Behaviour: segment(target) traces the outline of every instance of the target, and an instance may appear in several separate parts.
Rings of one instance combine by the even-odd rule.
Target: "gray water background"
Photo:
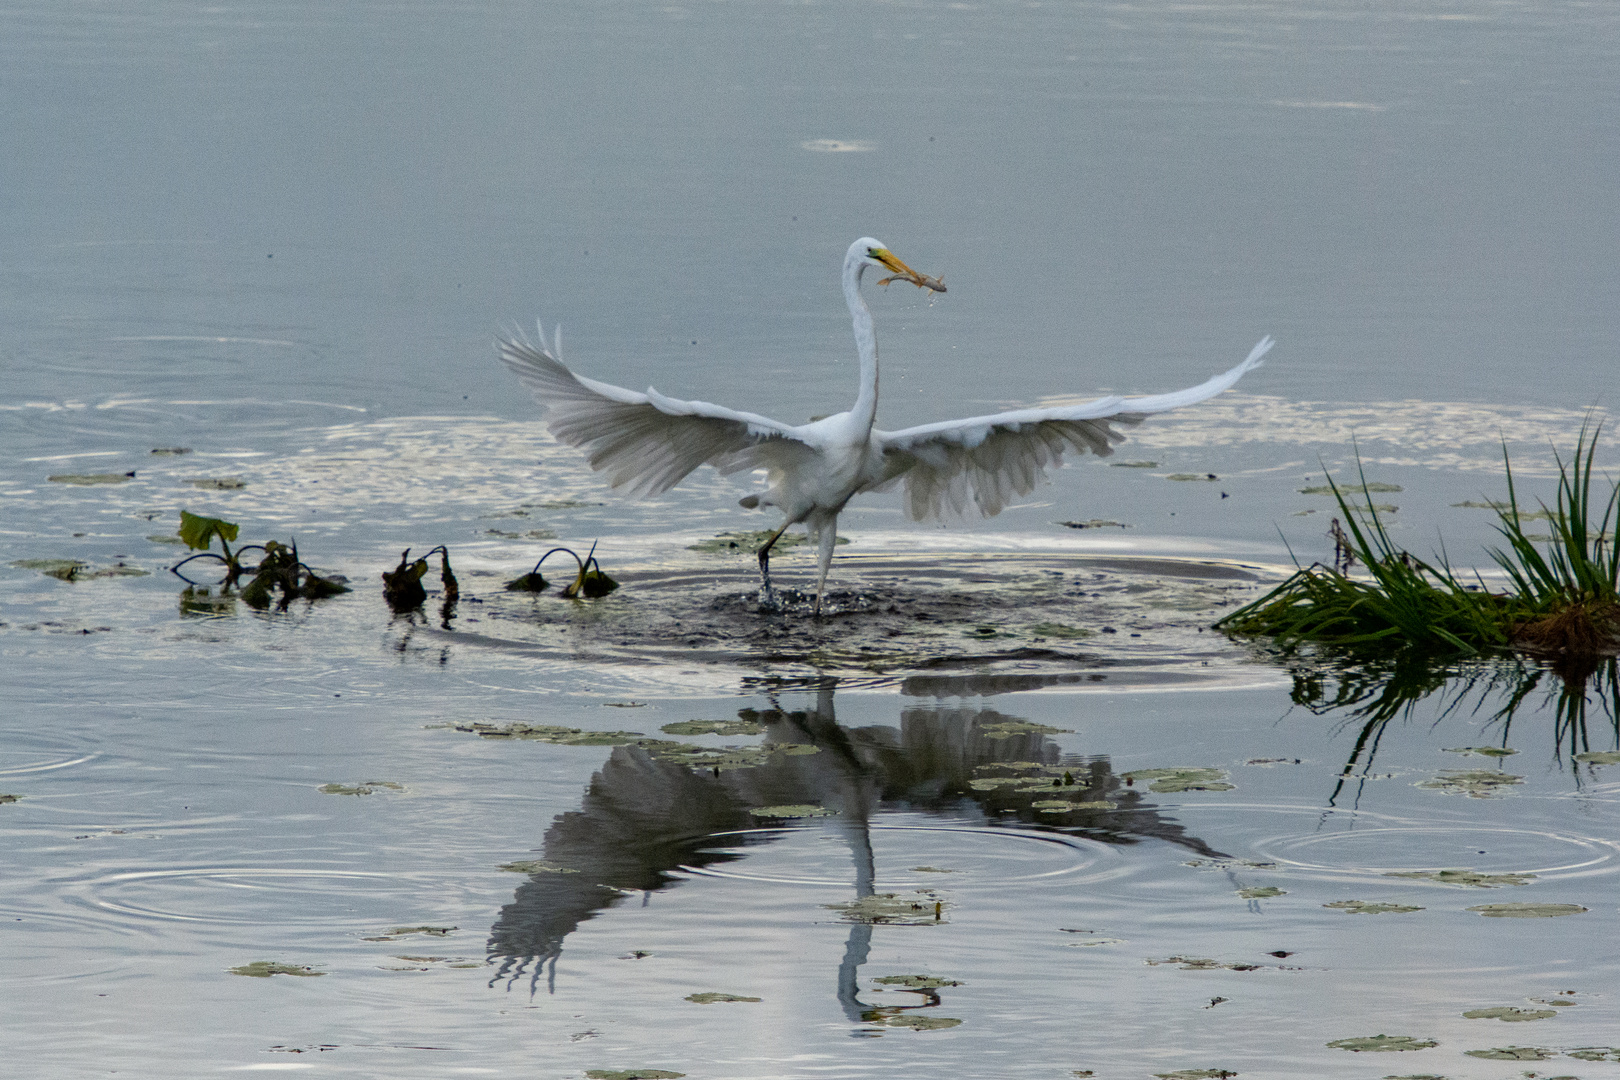
[[[845,727],[955,729],[983,709],[1061,726],[1060,753],[1128,768],[1207,763],[1240,773],[1237,792],[1159,798],[1160,814],[1235,858],[1284,859],[1291,899],[1245,903],[1171,842],[1120,846],[887,803],[876,819],[884,867],[953,866],[956,922],[923,940],[878,931],[863,977],[925,969],[969,984],[941,1008],[961,1029],[861,1037],[832,990],[850,929],[818,905],[848,898],[851,840],[839,825],[776,834],[731,868],[619,903],[568,938],[554,984],[491,980],[484,952],[519,877],[493,868],[533,854],[611,761],[605,749],[498,744],[423,726],[470,717],[608,729],[816,701],[802,683],[765,691],[757,664],[627,666],[492,650],[388,623],[371,583],[402,547],[449,543],[484,590],[546,545],[487,533],[543,528],[641,571],[694,565],[689,539],[769,523],[734,508],[743,485],[704,476],[653,505],[620,501],[551,444],[489,346],[502,327],[561,319],[568,359],[597,378],[799,419],[845,405],[855,373],[836,273],[846,243],[869,232],[951,287],[944,298],[868,287],[884,355],[882,422],[889,428],[1063,395],[1171,390],[1231,365],[1265,332],[1281,344],[1232,396],[1133,434],[1120,458],[1158,460],[1156,471],[1080,463],[994,522],[915,528],[879,499],[844,517],[852,551],[1125,551],[1286,563],[1279,528],[1306,558],[1324,556],[1325,501],[1297,490],[1351,464],[1355,437],[1378,479],[1400,483],[1397,536],[1481,563],[1490,515],[1451,504],[1501,494],[1500,437],[1545,495],[1549,436],[1567,448],[1591,406],[1612,408],[1617,327],[1617,12],[1605,4],[345,4],[77,4],[7,5],[0,13],[0,529],[7,557],[127,561],[157,574],[68,585],[6,565],[4,783],[8,877],[4,1040],[16,1075],[194,1075],[292,1065],[326,1072],[578,1076],[585,1069],[658,1065],[698,1076],[843,1075],[952,1068],[979,1075],[1121,1075],[1218,1065],[1264,1076],[1383,1074],[1325,1040],[1388,1031],[1441,1038],[1446,1075],[1496,1078],[1519,1068],[1459,1052],[1514,1041],[1571,1047],[1613,1040],[1613,960],[1587,944],[1613,939],[1614,789],[1599,770],[1573,770],[1550,714],[1514,733],[1524,791],[1476,801],[1412,787],[1455,761],[1441,749],[1507,738],[1483,713],[1414,716],[1353,800],[1331,796],[1357,729],[1291,709],[1284,675],[1212,642],[1210,691],[904,693],[904,682],[841,683],[836,716]],[[241,520],[250,537],[297,535],[308,557],[359,584],[356,596],[292,617],[180,618],[163,534],[181,507]],[[1533,898],[1589,905],[1576,919],[1483,921],[1461,908],[1522,893],[1429,896],[1438,924],[1322,911],[1347,895],[1417,900],[1382,871],[1462,865],[1541,873]],[[1307,973],[1179,973],[1141,961],[1178,953],[1245,961],[1300,944]],[[1563,990],[1589,995],[1568,1015],[1528,1026],[1459,1019],[1461,1010]],[[333,971],[321,979],[238,979],[225,968],[272,957]],[[680,999],[710,989],[764,996],[766,1013],[717,1015]],[[421,922],[460,928],[446,943],[367,944],[364,937]],[[46,474],[132,470],[128,485],[68,488]],[[374,777],[407,791],[352,799],[316,789]],[[1118,936],[1122,947],[1064,949],[1062,927]],[[1130,524],[1099,539],[1052,523],[1093,517]],[[181,481],[229,475],[248,487],[204,494]],[[389,951],[447,956],[405,973]],[[724,588],[746,587],[746,560],[725,564]]]

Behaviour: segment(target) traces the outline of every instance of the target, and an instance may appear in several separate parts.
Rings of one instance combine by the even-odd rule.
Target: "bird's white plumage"
[[[1166,394],[1137,397],[1108,396],[1073,405],[1024,409],[885,432],[874,428],[878,384],[877,351],[870,313],[858,290],[862,273],[870,265],[916,280],[916,276],[877,240],[865,236],[849,247],[842,278],[861,362],[861,381],[855,405],[848,411],[799,427],[705,402],[674,399],[649,388],[644,394],[577,375],[562,363],[556,333],[549,344],[541,328],[538,345],[517,339],[499,341],[499,356],[545,408],[549,428],[559,440],[584,450],[592,467],[605,472],[612,486],[643,497],[663,493],[704,463],[728,474],[763,467],[769,490],[744,504],[780,508],[789,524],[804,522],[818,537],[818,603],[829,567],[837,515],[856,493],[889,489],[903,482],[905,509],[915,521],[970,511],[993,517],[1016,495],[1028,494],[1069,451],[1107,455],[1124,437],[1112,425],[1136,425],[1147,415],[1201,402],[1229,388],[1260,363],[1273,342],[1264,337],[1241,364],[1194,387]]]

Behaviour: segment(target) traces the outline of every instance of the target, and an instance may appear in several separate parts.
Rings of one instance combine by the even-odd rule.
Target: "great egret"
[[[817,543],[818,567],[815,612],[818,616],[835,543],[837,517],[854,494],[904,485],[904,507],[913,521],[976,510],[985,516],[997,515],[1013,495],[1026,495],[1067,450],[1107,455],[1125,438],[1110,425],[1138,423],[1148,414],[1201,402],[1229,388],[1260,362],[1273,343],[1269,336],[1260,341],[1241,364],[1197,386],[1167,394],[1130,398],[1111,396],[1076,405],[1018,410],[885,432],[874,427],[879,383],[877,348],[871,314],[859,291],[866,267],[879,267],[899,279],[943,291],[941,283],[911,270],[880,241],[865,236],[848,247],[841,277],[860,360],[859,393],[850,410],[798,426],[704,402],[673,399],[650,387],[644,394],[577,375],[560,361],[560,332],[548,342],[540,326],[538,346],[522,340],[499,340],[499,357],[524,383],[547,412],[549,429],[557,439],[586,451],[591,467],[607,472],[611,486],[641,497],[662,494],[704,463],[726,474],[764,468],[768,490],[740,500],[744,508],[776,507],[785,520],[759,550],[762,607],[777,606],[769,574],[769,550],[789,526],[803,522]]]

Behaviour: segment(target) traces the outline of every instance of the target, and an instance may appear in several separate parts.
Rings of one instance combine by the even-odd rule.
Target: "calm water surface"
[[[1620,26],[1610,5],[1464,3],[1394,4],[5,4],[0,31],[0,638],[7,702],[0,725],[4,890],[0,1034],[12,1076],[185,1076],[271,1069],[354,1075],[583,1077],[588,1070],[662,1069],[695,1077],[1140,1076],[1210,1068],[1256,1077],[1620,1075],[1620,1061],[1561,1056],[1616,1040],[1620,768],[1574,758],[1617,748],[1615,724],[1596,704],[1575,724],[1543,683],[1505,713],[1520,680],[1462,668],[1402,709],[1404,681],[1282,663],[1206,631],[1290,561],[1326,557],[1331,500],[1307,490],[1364,462],[1399,543],[1483,564],[1497,498],[1504,441],[1533,494],[1614,387]],[[951,285],[941,298],[867,288],[883,346],[886,427],[1068,396],[1175,389],[1231,365],[1265,332],[1281,344],[1235,394],[1139,428],[1112,462],[1079,461],[994,521],[915,526],[876,496],[843,516],[835,619],[762,619],[749,606],[750,558],[690,545],[773,523],[735,507],[747,480],[703,474],[651,504],[621,500],[549,437],[488,346],[501,328],[561,318],[570,361],[596,377],[797,419],[845,407],[855,378],[836,260],[864,232]],[[343,598],[264,615],[169,576],[179,509],[240,521],[243,541],[296,538],[306,560],[356,586]],[[592,544],[623,589],[589,606],[501,589],[552,543]],[[462,602],[393,618],[376,584],[402,549],[450,545]],[[16,562],[41,558],[151,572],[63,583]],[[1350,1053],[1327,1042],[1386,1033],[1437,1043],[1418,1052]],[[1469,908],[1505,903],[1577,905],[1564,917],[1494,918]],[[1477,886],[1395,875],[1445,869],[1518,876]],[[580,729],[573,743],[485,735],[515,725]],[[1466,1054],[1513,1044],[1560,1054],[1538,1065]],[[1463,1017],[1499,1005],[1556,1013],[1526,1024]],[[324,972],[250,979],[229,971],[261,960]],[[1138,770],[1208,769],[1189,791]],[[124,483],[80,486],[48,476],[135,472]],[[728,735],[663,731],[686,721],[738,722]],[[802,548],[777,560],[790,585],[809,577]],[[1322,906],[1355,900],[1420,909],[1372,914]]]

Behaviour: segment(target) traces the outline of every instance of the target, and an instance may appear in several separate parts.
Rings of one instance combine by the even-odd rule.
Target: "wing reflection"
[[[487,952],[500,963],[490,984],[528,979],[533,989],[544,970],[551,990],[564,938],[580,924],[636,893],[648,893],[676,883],[676,872],[741,858],[739,846],[770,842],[781,833],[759,829],[748,809],[809,803],[835,810],[851,851],[856,899],[872,896],[877,875],[870,835],[870,819],[880,811],[910,811],[988,826],[1012,824],[1114,844],[1132,844],[1149,837],[1176,844],[1207,857],[1222,857],[1114,776],[1107,757],[1064,756],[1037,726],[991,709],[916,705],[902,710],[898,727],[881,725],[849,729],[838,724],[834,708],[834,680],[817,688],[814,709],[741,710],[739,718],[762,725],[767,741],[784,747],[815,746],[819,753],[775,753],[762,764],[722,770],[702,770],[658,759],[638,745],[614,747],[584,796],[580,809],[560,815],[544,835],[543,864],[521,885],[492,928]],[[851,1020],[869,1009],[857,1000],[857,970],[866,959],[873,929],[869,923],[853,923],[839,972],[838,996]],[[714,837],[727,833],[722,850]]]

